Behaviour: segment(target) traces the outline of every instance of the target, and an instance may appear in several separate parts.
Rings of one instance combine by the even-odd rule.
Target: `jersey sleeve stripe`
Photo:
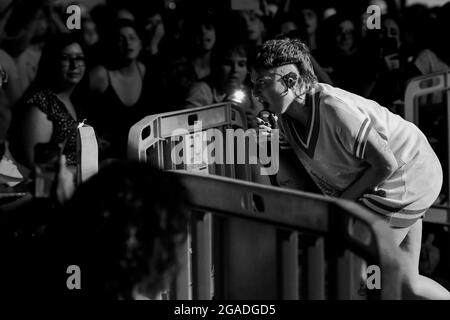
[[[420,218],[425,214],[425,210],[419,211],[418,212],[405,214],[397,212],[390,212],[378,207],[366,199],[362,199],[362,204],[376,213],[381,215],[385,217],[390,226],[395,227],[408,227],[412,225],[416,220]]]
[[[355,155],[357,154],[357,150],[360,138],[360,137],[362,134],[367,122],[368,122],[368,119],[366,118],[361,126],[356,139],[354,144],[353,153]]]
[[[365,135],[367,128],[370,123],[368,118],[366,118],[362,124],[358,133],[354,146],[353,155],[357,157],[357,158],[361,158],[359,157],[361,146],[361,142],[363,138]]]
[[[423,214],[426,210],[427,209],[415,209],[417,210],[412,209],[396,208],[392,206],[382,203],[372,198],[369,198],[365,196],[361,200],[364,204],[376,211],[380,213],[386,214],[391,213],[395,213],[399,216],[403,214],[404,215],[408,217],[410,217],[414,215],[418,215],[419,216]]]
[[[388,209],[384,206],[380,206],[374,202],[370,201],[370,199],[364,198],[360,200],[365,206],[378,213],[389,216],[390,215],[394,212],[393,211],[387,210],[385,209]]]
[[[363,138],[360,143],[360,151],[359,158],[362,159],[363,159],[366,145],[367,141],[368,135],[369,134],[372,127],[372,126],[371,122],[367,127],[366,131]]]

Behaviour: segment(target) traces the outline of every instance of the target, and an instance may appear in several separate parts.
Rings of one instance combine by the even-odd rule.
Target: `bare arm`
[[[208,105],[213,103],[213,95],[212,90],[210,86],[204,82],[195,82],[190,87],[187,96],[186,94],[184,109],[188,109],[203,106]]]
[[[92,92],[99,93],[103,93],[107,88],[109,84],[108,76],[106,68],[102,66],[98,66],[91,70],[91,71],[89,75],[89,87]]]
[[[50,141],[51,135],[53,131],[53,126],[52,122],[48,120],[46,114],[41,111],[37,107],[33,106],[28,110],[24,116],[23,124],[22,129],[22,141],[20,141],[23,148],[25,158],[23,164],[29,167],[32,167],[34,163],[34,146],[38,143],[46,143]]]
[[[56,197],[60,204],[62,204],[69,200],[75,191],[74,174],[67,166],[66,162],[66,158],[63,154],[60,159],[58,172],[57,177]]]
[[[356,200],[366,193],[371,191],[391,175],[398,167],[397,162],[391,150],[385,141],[380,137],[376,131],[372,129],[368,136],[364,157],[365,161],[369,164],[369,168],[353,183],[342,193],[341,197],[347,199]]]

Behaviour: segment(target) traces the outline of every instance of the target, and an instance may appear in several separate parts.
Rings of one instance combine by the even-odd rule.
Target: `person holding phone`
[[[201,81],[194,82],[190,87],[186,96],[184,109],[186,109],[229,101],[233,103],[236,107],[240,108],[245,112],[247,120],[248,127],[256,127],[256,114],[262,110],[262,106],[254,99],[250,93],[250,89],[246,81],[248,73],[248,45],[230,40],[225,40],[218,43],[213,50],[212,57],[212,69],[210,75]]]
[[[99,156],[101,160],[111,158],[120,159],[126,157],[128,133],[132,125],[147,115],[152,113],[155,105],[154,100],[156,96],[155,92],[149,84],[151,76],[146,67],[139,59],[142,48],[140,27],[133,21],[125,19],[119,19],[111,31],[111,37],[109,41],[111,56],[111,62],[104,65],[100,65],[92,69],[89,74],[89,88],[93,102],[89,108],[90,118],[98,133],[99,145]]]
[[[401,45],[400,28],[396,18],[390,15],[385,15],[381,17],[381,30],[372,30],[368,31],[362,50],[366,61],[370,61],[363,76],[359,79],[363,84],[363,96],[377,101],[392,111],[398,113],[403,110],[398,110],[398,106],[404,95],[406,81],[408,78],[405,67],[406,63]]]

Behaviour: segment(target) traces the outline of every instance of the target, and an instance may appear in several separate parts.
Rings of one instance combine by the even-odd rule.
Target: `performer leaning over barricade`
[[[272,112],[277,116],[279,126],[301,163],[324,194],[357,201],[373,212],[383,217],[390,225],[396,242],[405,254],[405,261],[401,266],[405,275],[403,288],[404,298],[450,299],[450,293],[436,282],[419,274],[418,270],[422,229],[422,217],[438,196],[442,185],[442,169],[439,161],[423,133],[413,124],[390,112],[376,102],[329,85],[318,83],[311,65],[308,48],[296,38],[265,41],[258,54],[252,76],[255,96]],[[260,129],[270,134],[271,128],[261,124]]]

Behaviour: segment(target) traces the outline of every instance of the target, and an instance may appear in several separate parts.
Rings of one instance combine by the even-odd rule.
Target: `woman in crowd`
[[[317,34],[319,23],[319,17],[317,11],[318,11],[311,3],[302,5],[300,5],[299,12],[299,21],[298,23],[301,36],[310,49],[310,51],[314,54],[317,49]]]
[[[148,91],[145,87],[147,73],[145,65],[138,60],[142,47],[140,35],[134,22],[129,20],[119,20],[112,34],[111,44],[112,58],[111,64],[106,66],[102,65],[95,68],[90,72],[90,89],[93,94],[92,99],[92,104],[89,111],[89,116],[98,136],[101,159],[110,158],[123,158],[126,154],[128,132],[131,126],[147,114],[145,99]]]
[[[216,42],[216,29],[214,23],[214,18],[211,14],[205,13],[197,17],[198,21],[193,21],[188,24],[190,28],[190,35],[188,39],[192,41],[191,56],[193,69],[196,79],[201,80],[210,74],[211,70],[211,53]]]
[[[355,28],[355,24],[352,19],[345,15],[337,14],[328,18],[324,23],[319,44],[319,48],[315,53],[315,57],[320,65],[321,65],[331,78],[333,84],[347,90],[357,93],[362,94],[363,86],[360,81],[354,80],[364,78],[364,73],[367,67],[362,60],[359,50],[357,40],[357,34]]]
[[[173,60],[170,64],[169,72],[165,78],[167,82],[166,87],[170,89],[172,95],[170,103],[178,107],[184,103],[184,99],[191,85],[197,81],[201,81],[209,76],[211,72],[211,57],[213,49],[216,43],[216,30],[214,18],[209,12],[201,12],[191,14],[185,23],[185,30],[183,38],[184,48],[183,53]]]
[[[192,85],[186,98],[186,108],[197,107],[225,101],[231,101],[235,103],[247,113],[247,119],[249,126],[256,126],[255,119],[256,113],[262,110],[262,106],[255,101],[252,96],[248,86],[246,84],[246,80],[248,72],[247,61],[248,54],[246,45],[229,42],[225,42],[217,45],[213,51],[211,75],[203,80],[197,82]]]
[[[381,30],[368,30],[361,47],[362,54],[366,61],[371,61],[365,69],[365,74],[364,78],[359,78],[364,85],[362,95],[367,98],[375,100],[394,112],[396,111],[395,107],[397,102],[403,99],[405,87],[404,85],[407,79],[405,72],[405,66],[406,62],[402,53],[400,28],[398,23],[396,17],[384,14],[381,18]]]
[[[28,167],[32,166],[34,162],[34,148],[37,143],[52,143],[63,145],[62,154],[66,156],[68,165],[76,165],[77,161],[76,148],[76,134],[77,126],[83,119],[82,115],[73,98],[73,94],[85,74],[85,56],[79,40],[73,33],[56,34],[48,40],[42,54],[36,79],[25,95],[23,101],[13,115],[13,121],[11,131],[11,150],[16,160]]]

